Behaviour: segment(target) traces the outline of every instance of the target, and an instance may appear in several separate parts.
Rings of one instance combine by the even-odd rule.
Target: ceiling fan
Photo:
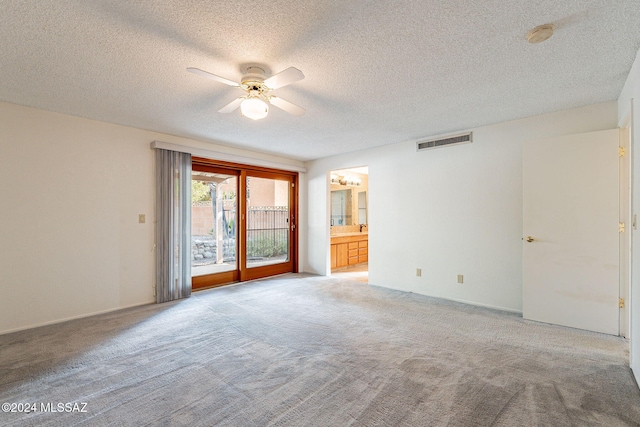
[[[258,66],[249,66],[240,83],[227,79],[197,68],[187,68],[187,71],[203,76],[234,87],[238,87],[245,91],[245,95],[238,98],[219,110],[220,113],[230,113],[240,107],[242,115],[257,121],[267,116],[269,105],[273,105],[293,115],[300,116],[305,113],[305,109],[281,98],[270,94],[271,91],[302,80],[305,75],[295,67],[290,67],[266,79],[264,69]]]

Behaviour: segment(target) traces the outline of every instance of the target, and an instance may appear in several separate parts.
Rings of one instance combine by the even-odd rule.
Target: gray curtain
[[[191,154],[160,149],[156,149],[156,216],[157,220],[156,231],[156,302],[161,303],[190,296],[191,292]]]

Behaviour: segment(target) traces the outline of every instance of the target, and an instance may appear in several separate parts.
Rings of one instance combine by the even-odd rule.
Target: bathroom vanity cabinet
[[[350,233],[331,237],[331,268],[334,269],[362,263],[368,262],[368,233]]]

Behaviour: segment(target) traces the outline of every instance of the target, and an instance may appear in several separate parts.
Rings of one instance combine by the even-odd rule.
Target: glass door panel
[[[211,275],[233,271],[238,269],[237,256],[237,206],[238,180],[236,176],[221,173],[193,170],[192,175],[192,277]]]
[[[246,211],[247,215],[246,224],[246,262],[247,268],[252,268],[290,262],[290,199],[291,179],[277,179],[253,176],[247,176],[246,181],[246,192],[247,200]]]
[[[288,172],[215,161],[201,158],[192,158],[192,290],[201,289],[297,271],[297,233],[295,226],[297,211],[297,174]]]

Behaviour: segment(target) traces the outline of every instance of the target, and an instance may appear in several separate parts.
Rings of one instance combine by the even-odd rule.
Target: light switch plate
[[[141,224],[146,222],[146,219],[145,214],[139,214],[139,223],[141,223]]]

